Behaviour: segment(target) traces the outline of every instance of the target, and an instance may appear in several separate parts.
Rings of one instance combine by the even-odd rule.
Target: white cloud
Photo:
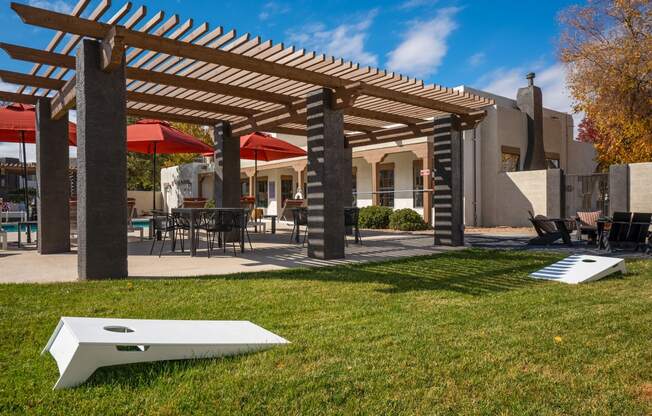
[[[63,0],[30,0],[29,5],[40,8],[55,11],[61,13],[69,14],[73,9],[73,5],[71,2]]]
[[[426,21],[409,21],[409,29],[404,35],[403,40],[399,46],[388,54],[388,61],[387,65],[390,70],[403,73],[417,77],[426,77],[436,72],[448,50],[447,37],[459,26],[453,19],[459,8],[450,7],[439,10],[434,18]]]
[[[472,55],[468,58],[468,64],[473,67],[476,67],[480,65],[485,62],[486,58],[486,57],[485,53],[481,52],[479,52]]]
[[[276,15],[284,14],[290,11],[290,8],[286,5],[274,1],[270,1],[265,3],[262,8],[258,15],[258,17],[261,21],[265,21]]]
[[[407,0],[402,3],[397,7],[400,9],[411,9],[419,7],[427,6],[431,6],[435,4],[438,0]]]
[[[0,81],[0,91],[16,92],[17,86],[14,84],[7,83]]]
[[[536,71],[535,83],[542,91],[544,107],[563,112],[569,113],[573,113],[572,100],[566,85],[566,69],[562,63],[556,63],[548,66],[536,65],[532,68],[519,67],[510,69],[500,68],[479,79],[478,84],[482,90],[510,98],[516,99],[517,89],[527,85],[527,81],[524,76],[531,70]],[[577,133],[577,126],[583,117],[582,113],[573,114],[574,121],[575,133]]]
[[[358,22],[352,23],[344,23],[332,29],[328,29],[321,23],[314,23],[294,30],[288,33],[289,41],[302,47],[316,51],[318,53],[325,53],[336,58],[342,58],[351,60],[362,65],[378,66],[378,59],[376,55],[365,50],[365,42],[368,36],[368,31],[378,11],[374,9],[363,16]]]

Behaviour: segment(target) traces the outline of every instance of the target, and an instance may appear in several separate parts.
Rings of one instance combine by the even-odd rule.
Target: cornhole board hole
[[[557,281],[570,284],[574,284],[595,281],[617,272],[626,273],[626,271],[624,259],[608,257],[585,255],[573,255],[551,265],[530,274],[531,278]]]
[[[53,389],[59,389],[77,386],[87,380],[97,368],[115,365],[156,361],[219,357],[247,353],[266,349],[276,345],[287,344],[287,340],[248,321],[199,321],[120,319],[71,317],[62,317],[42,353],[49,352],[55,359],[61,374]]]

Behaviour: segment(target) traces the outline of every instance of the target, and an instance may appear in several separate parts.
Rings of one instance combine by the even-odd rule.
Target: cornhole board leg
[[[59,322],[42,353],[50,352],[57,363],[60,376],[53,389],[74,387],[84,382],[100,367],[143,362],[220,357],[257,351],[288,343],[288,341],[248,321],[170,321],[91,318],[71,318],[63,317]],[[125,332],[113,332],[117,329],[125,329]]]

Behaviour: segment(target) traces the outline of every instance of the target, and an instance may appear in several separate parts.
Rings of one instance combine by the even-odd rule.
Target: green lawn
[[[652,410],[652,260],[629,261],[629,275],[577,286],[529,280],[526,274],[564,256],[552,253],[468,250],[435,256],[347,267],[247,274],[200,279],[116,281],[41,285],[0,285],[0,413],[7,414],[221,414],[494,414],[535,415],[558,414],[649,414]],[[82,387],[54,392],[50,390],[59,375],[53,358],[39,354],[61,315],[170,319],[248,319],[290,340],[293,344],[250,355],[221,359],[152,363],[101,369]]]

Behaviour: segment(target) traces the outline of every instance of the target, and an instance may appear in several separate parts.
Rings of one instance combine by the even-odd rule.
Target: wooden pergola
[[[105,16],[112,4],[109,0],[103,0],[87,14],[88,0],[80,0],[69,15],[16,3],[10,5],[25,23],[56,31],[51,41],[43,50],[4,43],[0,45],[12,58],[34,63],[30,73],[0,71],[0,79],[21,86],[16,93],[0,92],[1,100],[36,104],[47,101],[47,115],[52,123],[67,118],[68,110],[75,108],[82,114],[79,137],[83,165],[84,139],[99,146],[108,145],[91,138],[90,128],[100,121],[96,117],[108,100],[121,107],[126,115],[215,126],[218,191],[233,192],[225,171],[235,169],[223,155],[233,155],[229,139],[258,130],[308,136],[309,168],[315,183],[327,186],[329,171],[341,171],[339,154],[344,153],[343,163],[350,163],[350,149],[354,147],[426,136],[437,136],[437,128],[455,132],[474,127],[485,115],[483,108],[492,104],[491,100],[436,85],[426,85],[420,80],[281,44],[218,27],[210,29],[208,23],[195,24],[191,19],[182,22],[176,14],[166,19],[163,10],[149,15],[145,6],[134,9],[129,1],[110,16]],[[83,48],[88,48],[87,55],[93,53],[88,45],[96,45],[98,57],[91,71],[80,55]],[[337,243],[334,255],[328,249],[308,250],[319,258],[343,257],[343,250]],[[92,85],[102,79],[102,74],[117,79],[114,84]],[[310,227],[316,231],[328,227],[323,224]],[[327,240],[313,233],[312,241]],[[80,168],[80,184],[85,173]],[[320,154],[311,155],[311,148]]]

